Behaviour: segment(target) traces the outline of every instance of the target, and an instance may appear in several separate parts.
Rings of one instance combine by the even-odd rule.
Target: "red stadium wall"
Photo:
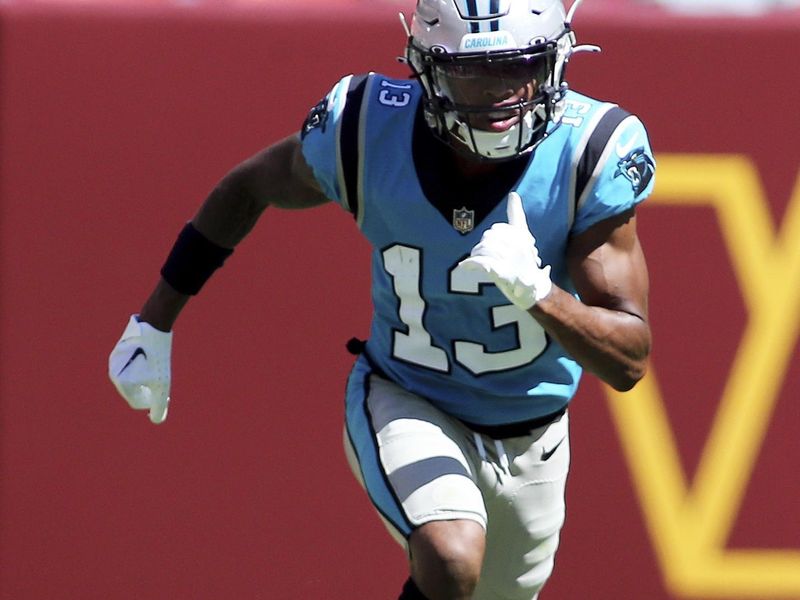
[[[173,407],[166,425],[156,428],[117,397],[105,374],[107,354],[151,287],[176,232],[225,170],[263,145],[297,129],[307,112],[341,74],[372,69],[399,75],[405,71],[395,60],[405,42],[392,5],[380,5],[355,21],[347,8],[330,12],[180,7],[58,8],[0,3],[0,573],[0,599],[394,598],[404,577],[402,552],[389,540],[348,471],[341,450],[342,390],[350,362],[343,342],[368,330],[367,252],[350,218],[333,206],[302,213],[272,211],[185,313],[175,333]],[[572,410],[574,465],[568,490],[568,518],[554,576],[542,597],[567,599],[800,598],[800,472],[798,331],[800,327],[800,197],[796,144],[800,136],[800,62],[791,58],[799,48],[800,18],[690,21],[646,11],[621,15],[593,12],[588,8],[578,27],[582,41],[602,44],[603,55],[576,57],[568,78],[579,90],[616,101],[640,115],[649,128],[659,163],[657,192],[640,212],[640,230],[651,268],[654,345],[652,374],[633,392],[617,399],[587,376]]]

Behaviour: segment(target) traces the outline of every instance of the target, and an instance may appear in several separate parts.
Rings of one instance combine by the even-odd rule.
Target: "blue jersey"
[[[511,304],[486,275],[457,267],[493,223],[506,220],[507,192],[518,191],[543,264],[550,265],[553,283],[575,295],[575,289],[566,268],[565,251],[570,238],[600,221],[630,209],[651,193],[655,163],[642,122],[614,104],[601,102],[571,91],[567,95],[559,125],[549,125],[549,135],[532,154],[507,164],[489,186],[467,184],[445,168],[449,152],[424,124],[419,83],[373,75],[342,78],[310,114],[302,130],[303,154],[325,194],[354,215],[359,228],[371,245],[373,318],[366,353],[375,368],[403,387],[429,400],[440,409],[469,423],[496,425],[533,419],[562,410],[576,392],[582,369],[557,342],[551,339],[531,315]]]

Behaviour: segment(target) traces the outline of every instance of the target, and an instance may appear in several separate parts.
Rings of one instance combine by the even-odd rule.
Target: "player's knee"
[[[485,547],[485,534],[483,528],[476,522],[463,520],[461,521],[444,521],[429,523],[414,532],[410,540],[412,575],[422,591],[431,600],[465,600],[471,598],[479,580]]]
[[[440,593],[430,600],[455,600],[463,598],[471,598],[478,583],[481,570],[481,556],[474,549],[458,543],[451,543],[444,548],[437,561],[432,563],[435,567],[434,573]]]

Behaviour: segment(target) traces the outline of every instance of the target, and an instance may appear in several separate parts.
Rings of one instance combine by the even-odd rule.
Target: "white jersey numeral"
[[[530,363],[544,351],[547,343],[544,331],[532,316],[511,304],[491,307],[492,326],[496,329],[510,325],[516,326],[518,344],[518,348],[495,352],[488,352],[485,345],[468,341],[455,341],[454,346],[455,360],[476,375],[483,373],[513,369]],[[451,272],[450,283],[450,292],[476,294],[480,292],[480,285],[494,285],[488,274],[458,267]]]
[[[575,100],[566,100],[564,113],[561,118],[561,123],[576,127],[580,127],[584,121],[585,115],[589,112],[591,105],[587,103]]]
[[[424,320],[427,305],[421,293],[421,253],[419,249],[394,244],[383,252],[384,269],[393,277],[393,287],[399,302],[398,317],[407,328],[407,332],[395,331],[393,339],[393,353],[396,358],[437,371],[447,372],[451,369],[447,353],[441,348],[434,345],[430,333],[425,329]],[[492,328],[496,329],[507,326],[516,326],[517,347],[497,352],[489,352],[484,345],[473,341],[457,340],[453,343],[455,361],[475,375],[513,369],[531,363],[546,349],[547,342],[544,330],[527,312],[521,311],[512,304],[491,307]],[[480,294],[481,285],[492,285],[491,279],[486,275],[456,266],[450,273],[449,292],[475,295]]]
[[[408,333],[395,331],[393,337],[393,348],[394,356],[408,362],[439,371],[447,372],[449,368],[448,356],[441,348],[434,346],[430,335],[423,325],[423,320],[426,304],[421,295],[420,289],[421,275],[420,253],[418,249],[399,245],[395,245],[383,251],[384,268],[393,278],[394,291],[399,300],[399,320],[407,326]]]
[[[403,90],[411,90],[411,84],[394,84],[383,80],[379,83],[383,89],[380,90],[378,97],[379,103],[396,108],[408,105],[411,99],[411,94]]]

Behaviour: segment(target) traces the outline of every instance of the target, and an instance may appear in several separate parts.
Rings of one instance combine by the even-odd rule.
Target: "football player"
[[[647,134],[639,119],[618,106],[568,89],[564,69],[575,52],[598,48],[578,45],[571,24],[576,3],[568,14],[559,0],[419,0],[407,31],[406,60],[412,75],[399,81],[376,73],[344,76],[311,112],[299,132],[270,146],[229,171],[182,230],[161,270],[162,278],[137,315],[132,315],[109,359],[109,376],[132,408],[148,410],[153,423],[165,420],[169,400],[171,331],[182,308],[232,252],[268,206],[302,208],[333,201],[354,215],[358,228],[371,244],[373,316],[369,339],[348,345],[356,357],[346,388],[345,451],[353,471],[390,532],[407,549],[410,575],[399,597],[404,600],[534,600],[551,573],[565,514],[564,493],[570,458],[567,411],[584,369],[618,390],[629,390],[644,375],[651,342],[647,316],[648,273],[636,231],[635,208],[652,190],[655,165]]]

